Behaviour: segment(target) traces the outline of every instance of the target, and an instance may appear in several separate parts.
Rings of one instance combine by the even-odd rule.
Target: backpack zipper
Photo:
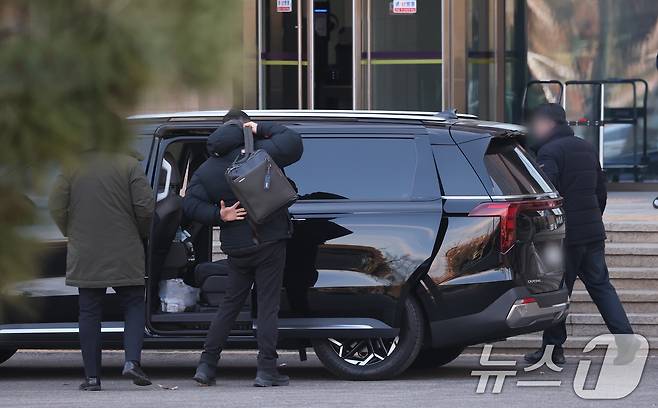
[[[264,183],[264,190],[268,191],[270,187],[271,177],[271,167],[272,167],[270,162],[268,162],[268,164],[265,176]]]

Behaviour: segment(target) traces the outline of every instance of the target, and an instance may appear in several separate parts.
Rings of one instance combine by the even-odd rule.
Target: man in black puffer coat
[[[575,135],[567,123],[564,109],[558,104],[545,104],[538,107],[532,116],[531,131],[536,140],[533,147],[537,153],[537,160],[545,173],[563,198],[566,221],[565,256],[565,282],[570,295],[577,277],[581,279],[612,334],[633,334],[632,329],[615,289],[610,282],[605,259],[605,242],[606,236],[602,216],[605,209],[607,197],[605,175],[601,168],[596,151],[591,144]],[[567,339],[566,326],[563,322],[544,331],[542,349],[524,356],[527,362],[535,363],[540,360],[547,345],[553,345],[553,361],[559,364],[564,363],[564,354],[561,346]]]
[[[241,153],[244,145],[243,130],[233,123],[222,126],[209,136],[206,147],[210,156],[195,172],[187,189],[183,205],[185,216],[195,221],[220,227],[220,238],[222,250],[227,254],[230,267],[227,292],[211,325],[194,379],[201,385],[214,385],[218,360],[234,322],[248,295],[254,282],[257,293],[257,338],[259,350],[257,375],[254,386],[288,385],[288,377],[278,373],[276,364],[278,356],[276,350],[278,326],[277,319],[285,261],[286,241],[292,234],[290,216],[286,208],[272,215],[266,223],[258,225],[255,232],[245,218],[248,214],[240,206],[225,177],[226,170]],[[272,123],[255,123],[242,111],[231,109],[224,118],[224,122],[239,120],[252,129],[255,136],[255,149],[263,149],[269,154],[279,167],[283,168],[299,160],[303,151],[301,135],[285,126]]]

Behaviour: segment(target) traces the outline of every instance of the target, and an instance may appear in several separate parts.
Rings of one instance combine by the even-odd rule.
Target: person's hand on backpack
[[[258,126],[256,122],[251,121],[249,122],[244,123],[244,127],[248,127],[251,128],[253,134],[256,135],[257,135],[257,130]]]
[[[242,220],[244,220],[247,213],[245,209],[239,206],[240,202],[238,201],[233,205],[229,207],[226,207],[224,202],[222,199],[220,202],[220,217],[222,221],[227,222]]]

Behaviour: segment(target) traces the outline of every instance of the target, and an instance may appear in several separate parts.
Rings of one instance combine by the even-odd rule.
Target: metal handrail
[[[526,118],[525,117],[527,106],[527,96],[529,88],[534,85],[559,85],[560,91],[558,98],[558,103],[564,106],[563,102],[564,92],[564,85],[561,81],[557,80],[532,80],[527,83],[523,93],[521,111],[522,118]]]
[[[638,150],[637,130],[638,118],[637,83],[642,84],[642,106],[643,112],[642,116],[643,128],[643,145],[641,163],[646,163],[648,157],[647,146],[648,137],[647,130],[647,114],[648,84],[646,80],[639,78],[611,78],[604,80],[573,80],[565,82],[564,106],[566,111],[567,104],[566,87],[573,85],[594,85],[600,87],[599,96],[599,104],[600,116],[598,121],[593,126],[599,127],[599,156],[602,167],[605,167],[603,160],[604,151],[603,146],[604,126],[608,123],[615,123],[614,121],[606,119],[605,89],[605,85],[626,84],[631,85],[633,90],[632,120],[633,128],[633,165],[634,177],[637,181],[639,177]],[[580,123],[575,124],[580,126]]]

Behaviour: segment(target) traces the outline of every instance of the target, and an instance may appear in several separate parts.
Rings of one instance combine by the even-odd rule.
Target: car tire
[[[5,362],[9,359],[15,354],[17,350],[15,349],[0,349],[0,364],[4,363]]]
[[[408,298],[405,302],[405,311],[399,335],[393,339],[372,338],[368,339],[319,339],[312,342],[316,354],[327,369],[335,375],[342,379],[353,380],[379,380],[393,378],[406,370],[415,359],[422,346],[425,325],[422,311],[418,303],[414,299]],[[346,348],[350,354],[343,354]]]
[[[451,362],[461,355],[465,348],[462,346],[456,346],[454,347],[437,348],[423,349],[421,350],[413,363],[412,363],[411,367],[417,369],[426,369],[439,367],[447,364]]]

